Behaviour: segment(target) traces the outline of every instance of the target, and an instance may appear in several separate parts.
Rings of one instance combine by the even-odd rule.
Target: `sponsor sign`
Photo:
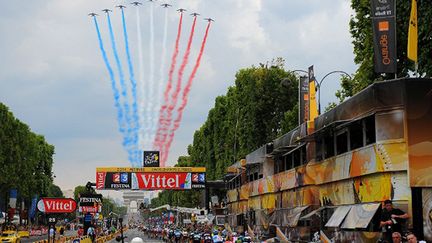
[[[81,194],[79,198],[79,204],[78,211],[80,212],[87,213],[94,213],[101,212],[102,200],[102,195],[100,194]]]
[[[395,0],[372,0],[371,2],[373,30],[374,50],[374,67],[376,73],[396,73],[397,69],[396,35],[396,23]]]
[[[37,207],[40,212],[49,213],[70,213],[75,211],[77,205],[75,201],[73,199],[69,198],[43,198],[37,202]]]
[[[301,124],[309,120],[309,82],[308,77],[302,76],[300,77],[299,88],[299,100],[300,98],[299,106],[300,104],[299,111],[299,123]]]
[[[371,2],[372,6],[371,7],[372,13],[372,17],[385,17],[394,16],[396,15],[395,10],[395,1],[393,0],[372,0]]]
[[[160,155],[159,151],[143,151],[143,167],[159,167],[160,165]]]
[[[96,181],[97,189],[121,189],[144,190],[158,190],[162,189],[173,190],[181,190],[205,188],[206,179],[205,168],[201,167],[197,168],[187,167],[160,168],[156,167],[148,167],[146,168],[97,168],[96,177]]]

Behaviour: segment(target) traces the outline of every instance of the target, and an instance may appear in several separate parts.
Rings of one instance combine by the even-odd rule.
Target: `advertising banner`
[[[396,21],[395,4],[393,0],[372,0],[372,13],[374,48],[374,62],[375,72],[380,73],[396,73],[397,69],[396,35]]]
[[[299,111],[299,123],[301,124],[308,121],[309,119],[309,82],[308,77],[302,76],[300,77],[299,88],[299,106],[300,104]]]
[[[70,213],[75,211],[76,207],[76,203],[73,199],[69,198],[43,198],[37,203],[37,207],[40,212],[49,213]]]
[[[206,179],[205,168],[203,167],[196,168],[188,167],[176,167],[168,168],[149,167],[145,168],[97,168],[96,177],[96,189],[121,189],[144,190],[158,190],[162,189],[171,190],[183,190],[205,188]]]
[[[102,206],[102,195],[100,194],[92,194],[88,193],[90,194],[81,194],[79,198],[79,204],[78,211],[81,212],[85,212],[94,213],[101,212]]]
[[[159,151],[143,151],[143,167],[159,167],[160,165],[160,155]]]

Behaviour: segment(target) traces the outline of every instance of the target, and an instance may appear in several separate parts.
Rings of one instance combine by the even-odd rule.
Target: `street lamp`
[[[318,111],[320,115],[321,113],[321,104],[320,100],[321,94],[320,96],[321,85],[325,78],[332,74],[337,73],[341,73],[339,74],[346,75],[351,81],[352,79],[351,75],[344,71],[336,70],[330,72],[325,75],[324,76],[318,83],[317,81],[318,97],[318,101],[319,109]]]
[[[334,70],[336,71],[332,71],[323,76],[323,77],[319,82],[315,80],[316,86],[316,88],[318,92],[318,113],[321,114],[321,101],[320,103],[321,94],[320,96],[321,85],[325,78],[326,78],[330,75],[335,73],[339,73],[348,77],[352,80],[352,77],[347,72],[338,70]],[[287,86],[291,80],[287,79],[283,79],[281,82],[282,85]],[[299,72],[309,74],[308,71],[307,71],[299,69],[291,71],[292,73]]]

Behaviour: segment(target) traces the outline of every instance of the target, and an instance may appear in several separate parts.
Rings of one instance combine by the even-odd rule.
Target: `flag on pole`
[[[417,16],[417,0],[412,0],[411,7],[410,20],[409,24],[408,37],[407,58],[417,63],[418,61],[417,53],[418,51],[418,37]]]

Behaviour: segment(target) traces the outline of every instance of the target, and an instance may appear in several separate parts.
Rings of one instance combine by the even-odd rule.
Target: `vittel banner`
[[[155,167],[153,168],[97,168],[96,177],[96,183],[97,189],[121,189],[144,190],[158,190],[162,189],[167,190],[184,190],[205,188],[206,179],[205,168],[201,167],[169,167],[159,168]]]

